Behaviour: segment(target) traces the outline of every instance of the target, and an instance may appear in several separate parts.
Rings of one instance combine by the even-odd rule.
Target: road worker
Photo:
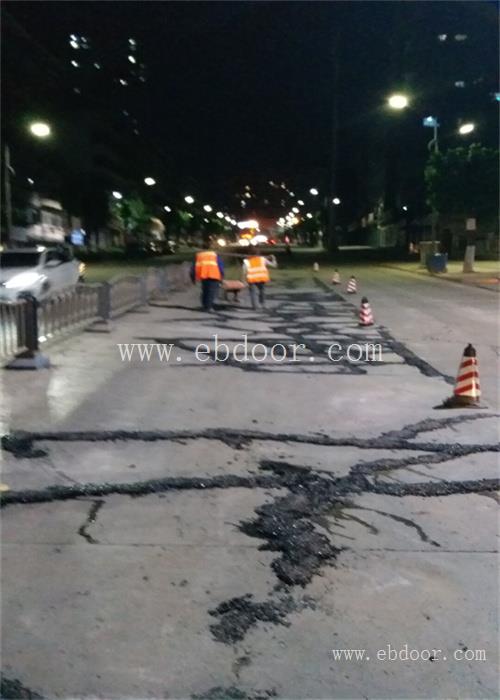
[[[210,241],[205,241],[202,246],[202,250],[196,254],[194,262],[191,271],[191,277],[194,283],[201,281],[201,305],[203,310],[207,312],[213,312],[214,302],[217,296],[220,284],[224,276],[224,266],[221,258],[215,251],[211,250],[211,246]]]
[[[244,275],[249,287],[252,308],[257,309],[257,294],[260,306],[265,307],[265,285],[270,281],[270,277],[268,267],[277,268],[277,262],[274,255],[267,257],[262,256],[258,248],[252,248],[249,255],[244,259],[243,263]]]

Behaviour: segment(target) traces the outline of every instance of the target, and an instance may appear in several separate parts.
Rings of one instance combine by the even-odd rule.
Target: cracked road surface
[[[8,400],[4,409],[3,479],[11,488],[2,499],[2,692],[5,697],[264,699],[498,697],[497,592],[498,438],[496,410],[433,411],[452,391],[449,371],[421,357],[410,337],[403,340],[384,318],[384,326],[359,330],[350,302],[318,285],[307,288],[274,289],[266,312],[228,306],[208,317],[198,312],[193,291],[120,319],[109,336],[85,334],[68,340],[50,352],[56,368],[35,375],[2,374]],[[195,344],[210,341],[214,333],[231,348],[246,332],[250,344],[301,343],[306,346],[298,363],[195,361]],[[381,343],[383,362],[330,363],[326,350],[331,342],[360,343]],[[116,342],[173,343],[175,361],[120,362]],[[377,661],[377,650],[434,650],[430,659],[415,661]],[[331,649],[366,649],[365,661],[335,660]],[[485,650],[482,660],[454,659],[455,651]]]

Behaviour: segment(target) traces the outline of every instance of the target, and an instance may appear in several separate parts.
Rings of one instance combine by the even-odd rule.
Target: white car
[[[14,302],[24,293],[32,294],[37,300],[42,300],[50,296],[75,287],[81,275],[79,261],[74,258],[70,249],[62,246],[54,248],[25,248],[4,250],[0,254],[0,302]]]

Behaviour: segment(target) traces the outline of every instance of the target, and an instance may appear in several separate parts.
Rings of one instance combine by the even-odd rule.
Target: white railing
[[[27,296],[13,303],[0,303],[0,362],[5,362],[21,354],[38,352],[39,343],[50,343],[69,333],[81,330],[99,320],[108,321],[147,303],[154,296],[185,288],[190,282],[190,263],[170,264],[164,268],[149,268],[144,274],[121,276],[100,284],[80,284],[74,289],[39,302],[33,297]]]

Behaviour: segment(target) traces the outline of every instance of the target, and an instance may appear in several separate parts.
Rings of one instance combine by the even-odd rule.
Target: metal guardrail
[[[72,332],[80,327],[85,327],[99,318],[99,297],[101,285],[97,284],[79,284],[75,289],[47,299],[39,303],[37,308],[39,341],[43,343],[49,342],[67,333]]]
[[[27,349],[25,327],[26,329],[26,300],[21,300],[15,304],[8,304],[0,303],[0,360],[7,359]]]
[[[101,320],[106,322],[118,317],[131,310],[147,303],[152,297],[183,288],[190,283],[190,263],[182,263],[177,265],[169,265],[164,268],[150,268],[141,275],[129,275],[114,278],[108,282],[97,284],[78,284],[74,290],[68,291],[39,302],[33,297],[27,297],[10,304],[0,302],[0,362],[5,362],[20,355],[26,356],[38,352],[38,343],[48,344],[67,334],[89,326],[94,322]]]

